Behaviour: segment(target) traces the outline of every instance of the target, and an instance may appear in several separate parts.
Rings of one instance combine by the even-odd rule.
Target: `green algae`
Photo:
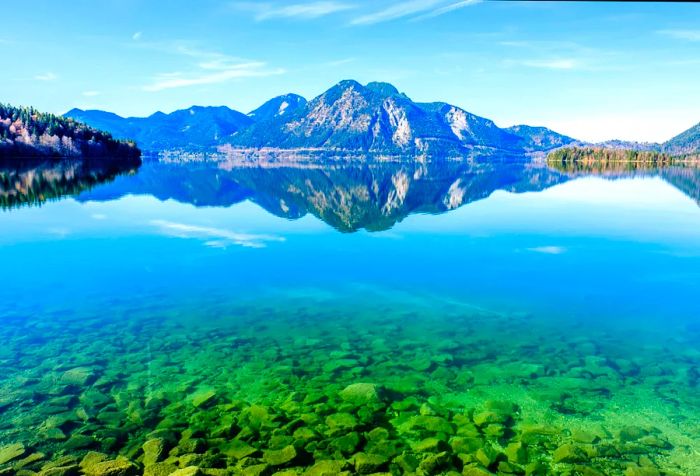
[[[0,468],[27,476],[84,474],[90,476],[166,475],[429,474],[681,475],[698,472],[699,398],[694,390],[692,368],[698,356],[678,343],[645,347],[643,330],[632,340],[604,329],[573,332],[544,318],[483,312],[454,304],[406,309],[398,303],[373,302],[371,308],[328,301],[317,303],[292,299],[265,306],[203,306],[144,312],[122,309],[125,319],[105,322],[101,316],[82,315],[55,322],[27,318],[0,331],[15,357],[9,371],[0,377],[3,423],[0,427]],[[201,319],[219,315],[204,326]]]

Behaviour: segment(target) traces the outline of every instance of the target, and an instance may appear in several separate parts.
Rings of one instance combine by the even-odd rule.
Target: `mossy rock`
[[[240,440],[234,439],[224,445],[220,449],[222,454],[232,457],[238,460],[242,459],[246,457],[254,455],[258,450],[245,442]]]
[[[65,371],[60,379],[61,384],[83,387],[96,380],[96,376],[94,370],[88,367],[78,367]]]
[[[476,426],[481,427],[491,424],[504,424],[509,420],[509,416],[499,413],[492,411],[486,411],[475,413],[473,417],[473,421]]]
[[[160,463],[155,463],[144,468],[143,476],[168,476],[173,473],[179,469],[175,464],[164,462]]]
[[[302,473],[305,476],[334,476],[340,473],[347,465],[346,461],[342,460],[323,460],[317,462],[312,466]]]
[[[165,456],[166,444],[164,438],[155,438],[149,440],[142,445],[142,447],[144,454],[143,462],[144,466],[149,466],[153,464],[161,461]]]
[[[365,405],[371,403],[376,403],[382,401],[382,390],[377,385],[370,383],[356,383],[347,386],[339,393],[340,397],[346,402],[356,405]]]
[[[444,451],[450,448],[449,447],[446,442],[440,439],[433,437],[429,437],[411,445],[411,448],[417,453],[436,453]]]
[[[552,455],[552,459],[554,463],[570,463],[583,462],[588,460],[588,455],[585,450],[573,444],[567,443],[557,448]]]
[[[26,453],[26,447],[21,443],[15,443],[0,447],[0,464],[4,464],[21,457]]]
[[[349,413],[342,412],[340,413],[335,413],[328,416],[325,421],[328,426],[331,430],[351,430],[357,427],[358,423],[356,417]]]
[[[441,469],[445,469],[449,464],[451,459],[450,454],[446,451],[437,453],[426,455],[420,463],[419,466],[419,472],[426,475],[438,474]]]
[[[475,452],[480,448],[484,446],[484,441],[482,438],[472,437],[464,437],[458,436],[450,439],[449,443],[452,448],[453,452],[457,454],[462,453],[471,453]]]
[[[410,454],[402,454],[397,456],[393,459],[393,463],[406,473],[413,473],[418,468],[419,464],[419,460],[414,456]]]
[[[624,472],[624,476],[661,476],[659,470],[653,467],[639,466],[634,465],[626,468]]]
[[[526,464],[528,461],[528,453],[527,448],[525,444],[521,442],[512,442],[505,447],[503,451],[508,460],[513,463],[522,464]]]
[[[354,461],[355,471],[359,474],[370,474],[378,471],[388,464],[388,460],[384,455],[369,454],[362,452],[355,454],[353,459]]]
[[[45,469],[39,472],[37,476],[77,476],[80,474],[79,470],[79,466],[76,464],[66,466],[61,466]],[[23,471],[21,470],[16,472],[17,476],[22,476]],[[29,471],[27,474],[31,474]]]
[[[488,468],[495,464],[499,459],[501,455],[498,451],[489,444],[485,444],[482,448],[480,448],[476,451],[475,456],[476,460],[480,463],[485,467]]]
[[[109,460],[83,465],[81,462],[81,467],[86,476],[129,476],[137,474],[137,467],[129,460],[123,457],[119,457],[113,460]]]
[[[339,452],[344,456],[347,456],[355,452],[361,441],[359,433],[355,432],[351,432],[342,436],[334,438],[331,440],[328,446],[333,450]]]
[[[282,466],[291,463],[297,456],[297,450],[293,445],[289,445],[281,449],[271,449],[263,451],[263,460],[268,464],[272,466]]]
[[[202,476],[202,472],[200,468],[195,466],[189,466],[191,467],[186,467],[175,471],[169,476]]]
[[[643,437],[649,435],[648,431],[638,426],[634,426],[630,425],[622,428],[619,433],[618,437],[621,442],[629,442],[638,440]]]
[[[493,474],[484,467],[477,464],[466,465],[463,469],[462,474],[464,476],[492,476]]]
[[[18,461],[14,462],[13,469],[16,471],[20,470],[26,467],[31,466],[40,461],[44,460],[47,456],[43,453],[39,452],[35,452]]]

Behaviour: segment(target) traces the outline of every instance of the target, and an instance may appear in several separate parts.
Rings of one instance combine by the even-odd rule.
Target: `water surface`
[[[700,357],[700,213],[697,169],[676,168],[653,171],[600,171],[595,175],[525,163],[407,163],[337,164],[320,167],[307,164],[145,163],[138,172],[81,192],[72,187],[61,201],[27,200],[0,215],[0,256],[7,274],[0,292],[0,368],[0,460],[3,467],[35,471],[57,466],[91,474],[106,474],[104,459],[138,474],[167,474],[181,467],[197,466],[206,474],[322,474],[390,472],[394,474],[700,474],[700,398],[697,391]]]

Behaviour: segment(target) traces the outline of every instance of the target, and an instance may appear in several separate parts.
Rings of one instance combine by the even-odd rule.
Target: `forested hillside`
[[[16,107],[0,104],[0,158],[45,157],[125,157],[138,159],[141,153],[133,142],[115,140],[109,133],[96,130],[87,125],[69,118],[52,114],[42,113],[31,107]]]

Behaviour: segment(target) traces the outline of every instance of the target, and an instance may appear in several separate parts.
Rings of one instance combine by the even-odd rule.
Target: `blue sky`
[[[194,105],[226,105],[246,113],[274,95],[293,92],[312,98],[342,79],[390,81],[416,101],[443,100],[494,120],[502,127],[520,123],[543,125],[585,140],[621,139],[663,141],[700,121],[700,4],[639,4],[582,2],[486,2],[451,0],[343,0],[237,1],[71,0],[63,2],[33,0],[31,8],[5,9],[0,39],[5,58],[5,79],[0,101],[33,106],[60,114],[73,107],[106,109],[122,115],[148,115],[158,110],[166,112]]]

